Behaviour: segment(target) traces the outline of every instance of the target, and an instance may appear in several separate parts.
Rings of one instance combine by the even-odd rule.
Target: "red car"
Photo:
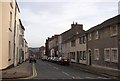
[[[69,63],[70,63],[68,58],[64,57],[59,57],[58,62],[58,64],[63,65],[69,65]]]

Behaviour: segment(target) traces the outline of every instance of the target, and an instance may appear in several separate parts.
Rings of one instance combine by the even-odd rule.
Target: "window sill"
[[[98,61],[100,59],[95,59],[93,60]]]
[[[112,34],[111,37],[113,37],[117,36],[117,34]]]
[[[117,63],[119,62],[117,60],[114,60],[110,62]]]
[[[73,48],[75,48],[75,46],[70,46]]]
[[[110,62],[110,60],[105,60],[105,62]]]
[[[95,38],[95,40],[98,40],[100,38]]]
[[[88,41],[92,41],[90,40],[92,39],[88,40]]]

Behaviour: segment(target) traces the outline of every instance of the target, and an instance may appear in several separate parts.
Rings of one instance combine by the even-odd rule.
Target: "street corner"
[[[25,78],[33,75],[33,64],[28,64],[30,63],[26,62],[22,64],[20,64],[20,65],[10,69],[8,69],[4,71],[2,71],[1,76],[2,74],[2,79],[14,79]]]
[[[28,65],[31,65],[31,69],[27,70],[25,70],[29,72],[29,76],[20,78],[18,79],[31,79],[36,77],[37,75],[36,66],[35,68],[35,63],[31,63]]]
[[[29,76],[32,76],[33,72],[33,63],[31,63],[27,62],[26,66],[27,65],[25,68],[25,72],[29,73]]]
[[[34,64],[32,63],[27,62],[25,63],[24,63],[23,67],[20,68],[23,68],[20,75],[22,75],[22,76],[18,78],[20,79],[29,79],[29,77],[33,76],[33,69],[34,71],[33,67],[34,69]]]

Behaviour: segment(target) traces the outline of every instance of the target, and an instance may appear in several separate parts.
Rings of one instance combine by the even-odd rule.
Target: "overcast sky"
[[[92,27],[103,22],[103,21],[115,16],[118,14],[118,1],[120,0],[91,0],[93,1],[87,0],[17,0],[20,8],[20,17],[26,30],[25,31],[25,37],[29,44],[29,47],[39,47],[43,45],[45,45],[45,40],[49,37],[53,36],[55,34],[60,34],[67,30],[71,28],[71,23],[72,25],[73,21],[83,25],[84,30],[87,30]]]

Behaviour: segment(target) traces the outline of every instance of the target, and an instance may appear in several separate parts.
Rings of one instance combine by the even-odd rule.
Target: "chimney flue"
[[[76,23],[77,25],[77,22]]]
[[[74,25],[74,20],[73,23]]]

